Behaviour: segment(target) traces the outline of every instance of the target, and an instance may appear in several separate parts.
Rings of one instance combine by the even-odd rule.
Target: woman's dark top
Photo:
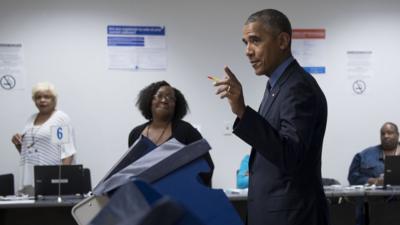
[[[201,135],[191,124],[187,122],[182,120],[172,121],[172,128],[171,126],[172,132],[171,137],[168,139],[174,138],[183,144],[187,145],[203,138]],[[136,127],[131,131],[129,135],[128,142],[129,147],[139,138],[143,131],[150,122],[150,121]],[[203,181],[207,186],[211,187],[211,180],[214,167],[211,157],[209,153],[204,156],[211,169],[211,173],[201,173],[200,175]]]

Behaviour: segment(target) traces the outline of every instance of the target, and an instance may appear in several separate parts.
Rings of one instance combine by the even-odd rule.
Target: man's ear
[[[281,50],[285,50],[289,48],[290,44],[291,38],[289,34],[285,32],[281,32],[278,36],[279,40],[279,46]]]

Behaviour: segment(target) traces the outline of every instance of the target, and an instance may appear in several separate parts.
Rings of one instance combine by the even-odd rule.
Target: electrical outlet
[[[224,121],[223,128],[223,134],[227,136],[232,135],[233,130],[232,127],[232,122],[228,121]]]

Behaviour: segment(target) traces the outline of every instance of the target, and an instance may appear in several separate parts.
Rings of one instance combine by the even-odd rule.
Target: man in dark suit
[[[250,161],[250,174],[248,198],[248,225],[284,225],[288,224],[305,225],[322,225],[329,224],[327,206],[321,179],[321,154],[327,118],[327,103],[324,95],[314,78],[301,67],[293,57],[291,53],[291,36],[292,32],[289,20],[283,13],[272,9],[267,9],[252,14],[245,23],[243,30],[243,41],[246,47],[245,51],[256,74],[269,76],[266,90],[258,112],[245,104],[241,84],[228,67],[224,68],[226,74],[224,79],[213,84],[217,87],[217,95],[228,100],[233,113],[238,116],[234,124],[234,134],[252,146]]]

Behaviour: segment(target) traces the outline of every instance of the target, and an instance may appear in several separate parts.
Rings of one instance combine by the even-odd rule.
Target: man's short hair
[[[392,122],[385,122],[382,126],[381,130],[385,125],[389,125],[392,126],[395,130],[396,133],[399,134],[398,128],[396,124]]]
[[[266,28],[272,28],[272,29],[277,31],[277,33],[283,32],[288,33],[291,38],[292,34],[292,30],[290,22],[286,15],[279,11],[274,9],[266,9],[256,12],[249,16],[249,17],[245,23],[245,25],[249,24],[250,23],[258,21],[263,23]]]

